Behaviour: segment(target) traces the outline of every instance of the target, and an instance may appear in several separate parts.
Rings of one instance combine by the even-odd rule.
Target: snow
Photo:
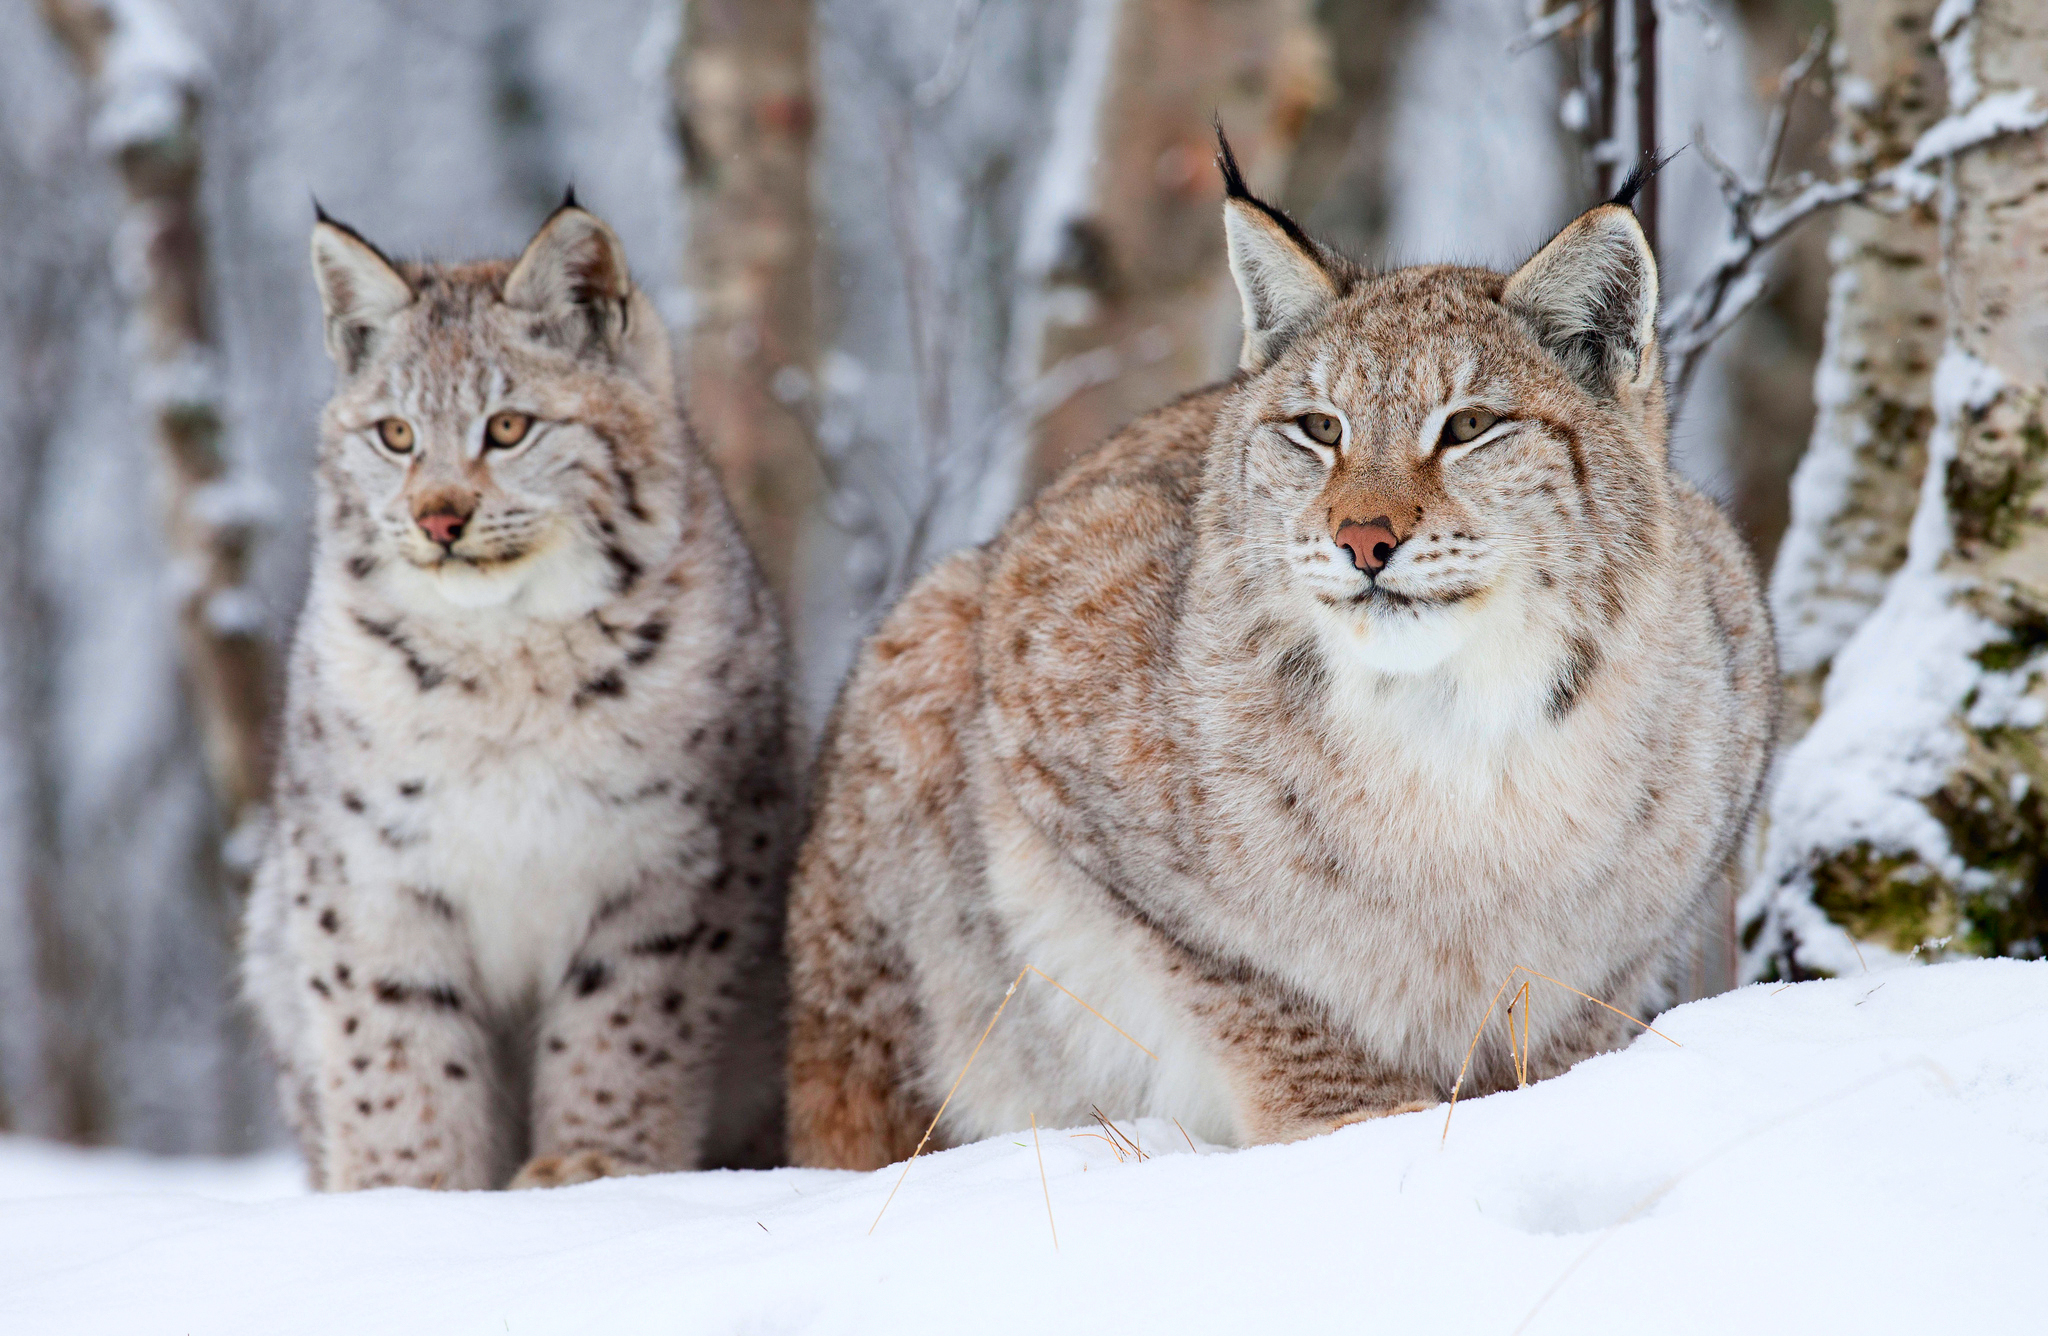
[[[2036,104],[2034,89],[2020,88],[1981,97],[1966,110],[1946,117],[1921,134],[1902,168],[1908,171],[1924,167],[2005,134],[2022,132],[2048,125],[2048,108]]]
[[[98,148],[115,150],[163,139],[178,132],[186,116],[187,100],[206,76],[206,61],[181,27],[173,10],[155,0],[115,0],[104,7],[111,24],[104,46],[98,82],[102,104],[92,124],[92,140]]]
[[[1043,1130],[1044,1188],[1030,1130],[920,1159],[871,1235],[897,1171],[674,1174],[539,1193],[297,1195],[284,1161],[179,1163],[0,1142],[0,1331],[91,1333],[557,1332],[1450,1330],[1463,1332],[2016,1331],[2039,1329],[2033,1276],[2048,1218],[2048,963],[1986,960],[1737,992],[1675,1009],[1656,1023],[1682,1047],[1648,1036],[1551,1081],[1458,1106],[1446,1141],[1441,1110],[1365,1124],[1294,1146],[1192,1153],[1169,1122],[1129,1128],[1154,1158],[1118,1164],[1103,1141]]]

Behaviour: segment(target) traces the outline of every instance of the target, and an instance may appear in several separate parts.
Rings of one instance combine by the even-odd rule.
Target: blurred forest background
[[[717,461],[794,628],[806,729],[816,731],[859,635],[933,558],[985,536],[1051,472],[1124,421],[1234,365],[1237,312],[1222,253],[1210,117],[1220,115],[1257,187],[1341,249],[1379,265],[1438,259],[1517,264],[1639,157],[1643,106],[1654,109],[1661,148],[1694,144],[1659,177],[1658,234],[1667,304],[1713,275],[1742,219],[1716,159],[1803,181],[1855,166],[1834,115],[1851,49],[1808,46],[1832,16],[1823,0],[1608,0],[705,0],[49,0],[0,4],[0,830],[0,1129],[172,1151],[230,1151],[275,1139],[268,1080],[232,1000],[232,923],[262,805],[264,718],[306,573],[315,417],[331,381],[306,254],[313,198],[395,255],[516,254],[568,184],[617,230],[677,336],[697,431]],[[1812,432],[1835,223],[1822,219],[1747,264],[1701,329],[1734,322],[1694,371],[1673,440],[1676,465],[1730,505],[1767,567],[1788,524],[1788,483]],[[1933,4],[1869,4],[1912,20],[1912,61],[1934,62]],[[1646,22],[1660,34],[1647,82],[1633,56]]]

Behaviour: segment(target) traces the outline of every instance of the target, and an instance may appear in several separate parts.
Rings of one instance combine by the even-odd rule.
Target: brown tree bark
[[[1112,63],[1102,91],[1083,207],[1061,220],[1056,257],[1043,273],[1025,277],[1037,285],[1042,326],[1024,337],[1025,374],[1042,373],[1067,358],[1107,347],[1117,356],[1117,374],[1072,395],[1048,412],[1039,425],[1027,487],[1042,481],[1131,419],[1232,367],[1237,338],[1219,214],[1221,189],[1210,122],[1220,118],[1255,188],[1277,194],[1285,178],[1288,156],[1313,110],[1330,94],[1326,50],[1306,0],[1123,0],[1116,7]]]
[[[803,406],[809,402],[818,351],[814,298],[815,229],[810,206],[810,151],[815,111],[810,0],[689,0],[670,81],[685,164],[688,219],[683,272],[696,304],[683,355],[689,407],[695,430],[723,477],[747,536],[776,590],[789,602],[801,521],[820,493],[820,478]]]

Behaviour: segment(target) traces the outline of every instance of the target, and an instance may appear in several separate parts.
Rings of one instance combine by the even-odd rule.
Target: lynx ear
[[[576,204],[572,191],[529,244],[504,282],[503,299],[507,305],[539,315],[556,340],[579,352],[596,344],[616,353],[628,327],[633,287],[620,238],[602,221]]]
[[[1636,215],[1622,202],[1597,205],[1566,227],[1508,280],[1502,301],[1528,320],[1539,340],[1578,382],[1598,397],[1614,398],[1625,388],[1638,389],[1659,371],[1656,338],[1659,284],[1655,260]]]
[[[1243,340],[1239,366],[1256,372],[1272,362],[1285,344],[1322,314],[1341,294],[1337,262],[1284,213],[1250,194],[1220,124],[1217,128],[1219,148],[1218,162],[1225,184],[1224,219],[1229,265],[1243,304]]]
[[[388,320],[412,303],[415,295],[406,280],[380,251],[351,228],[328,217],[315,202],[316,220],[311,239],[312,268],[323,305],[326,347],[343,375],[353,375],[367,357]]]

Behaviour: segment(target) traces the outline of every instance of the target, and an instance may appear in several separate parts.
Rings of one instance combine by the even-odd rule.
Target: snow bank
[[[1630,1332],[2038,1330],[2037,1247],[2048,1234],[2048,963],[2002,960],[1944,965],[1790,986],[1757,986],[1674,1010],[1657,1023],[1684,1047],[1649,1037],[1540,1086],[1459,1105],[1444,1145],[1442,1112],[1384,1120],[1290,1147],[1192,1153],[1169,1122],[1135,1129],[1151,1161],[1118,1163],[1104,1141],[1048,1132],[1041,1138],[1060,1250],[1054,1251],[1030,1131],[919,1160],[873,1236],[866,1232],[896,1176],[808,1171],[677,1175],[530,1194],[369,1193],[323,1198],[287,1195],[275,1163],[209,1171],[0,1143],[0,1330],[10,1333],[553,1332],[1174,1331]]]

